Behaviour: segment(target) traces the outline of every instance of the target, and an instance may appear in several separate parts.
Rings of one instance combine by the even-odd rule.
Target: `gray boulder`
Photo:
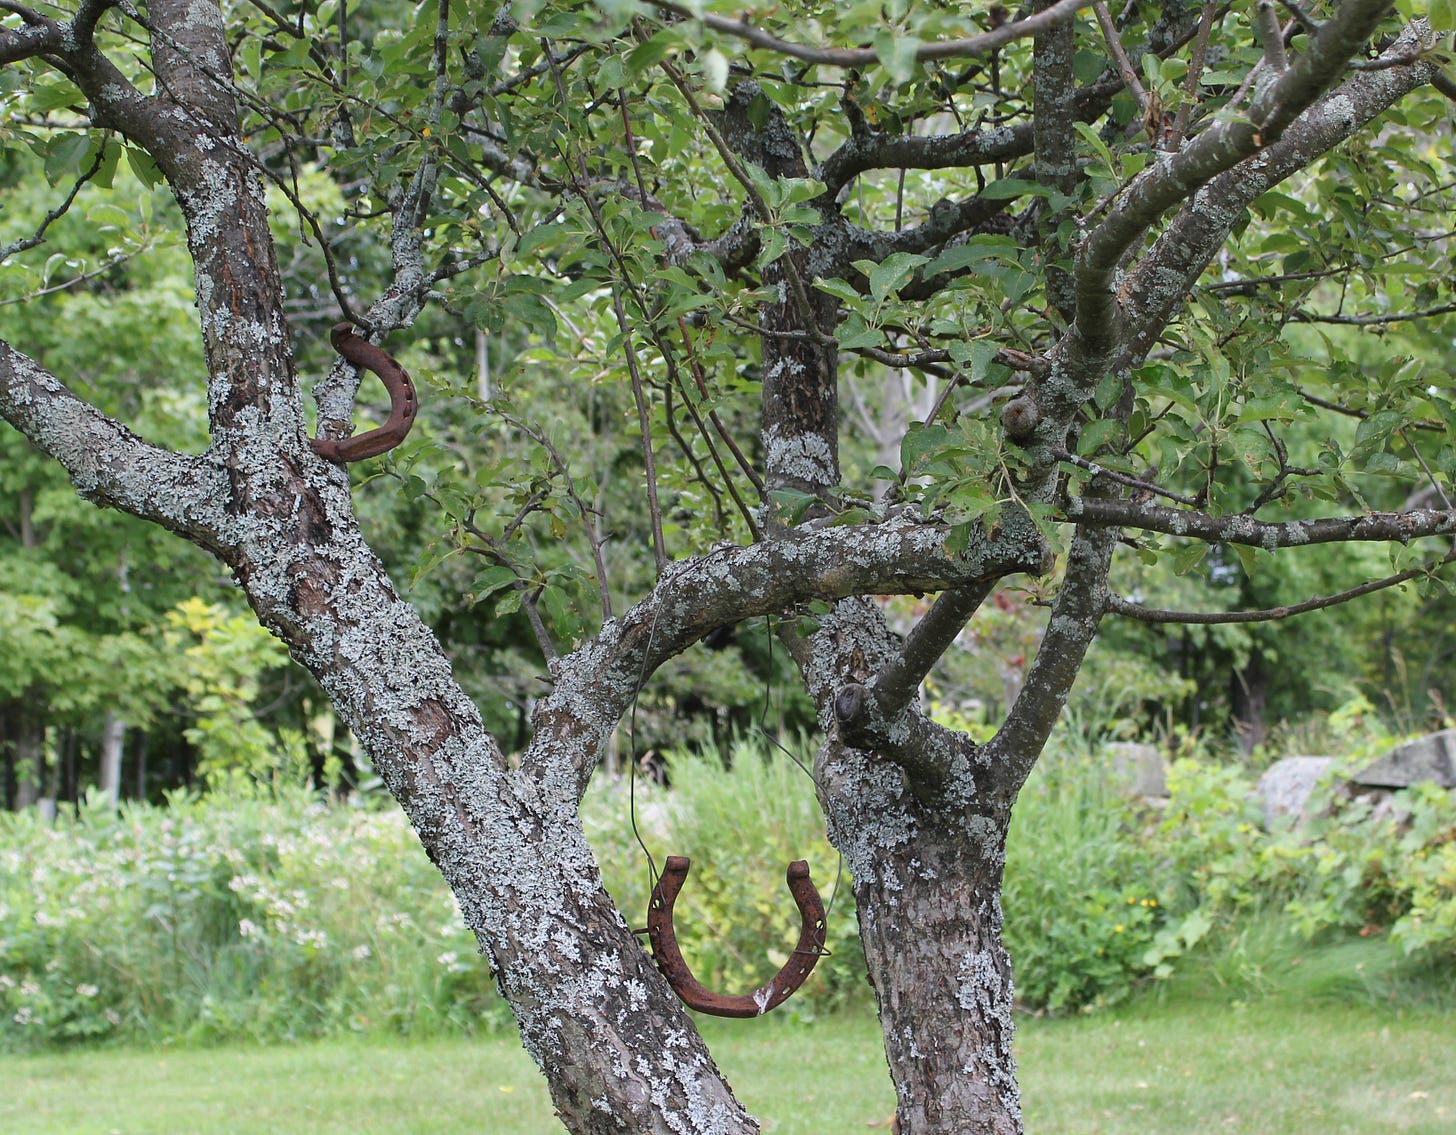
[[[1166,798],[1168,794],[1167,783],[1167,762],[1158,746],[1140,743],[1117,742],[1107,744],[1104,750],[1109,764],[1119,783],[1125,785],[1132,795],[1147,798]]]
[[[1355,774],[1351,779],[1353,784],[1368,788],[1401,789],[1422,781],[1433,781],[1445,789],[1456,788],[1456,730],[1443,730],[1401,745]]]
[[[1290,816],[1297,822],[1302,819],[1310,796],[1316,786],[1334,764],[1334,758],[1327,756],[1295,756],[1281,759],[1272,764],[1259,779],[1255,792],[1262,806],[1263,824],[1267,829],[1281,817]]]

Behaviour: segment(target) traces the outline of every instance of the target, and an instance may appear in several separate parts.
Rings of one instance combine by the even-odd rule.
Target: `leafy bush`
[[[415,1034],[472,1029],[507,1017],[449,892],[419,848],[401,812],[322,807],[300,793],[267,802],[221,798],[173,799],[168,808],[128,806],[118,816],[98,805],[49,827],[29,812],[0,816],[0,1046],[8,1049],[85,1038],[173,1040],[290,1039],[356,1030]]]
[[[1170,865],[1183,893],[1179,905],[1198,908],[1206,918],[1233,919],[1276,910],[1306,939],[1353,932],[1366,936],[1387,933],[1402,950],[1426,964],[1456,963],[1456,795],[1426,782],[1379,800],[1347,793],[1338,770],[1311,796],[1308,819],[1298,824],[1286,821],[1265,832],[1260,825],[1248,778],[1236,768],[1189,760],[1175,763],[1169,781],[1171,800],[1155,839],[1160,857]]]
[[[239,1038],[278,1040],[356,1031],[415,1035],[476,1030],[510,1019],[450,894],[398,810],[325,806],[304,793],[248,794],[173,799],[163,808],[89,806],[51,826],[31,812],[0,814],[0,1051],[88,1039],[202,1042]],[[1378,805],[1325,789],[1315,819],[1265,832],[1242,768],[1205,759],[1174,762],[1168,806],[1157,816],[1128,795],[1097,751],[1062,738],[1048,751],[1021,794],[1010,838],[1003,904],[1021,1005],[1064,1012],[1118,1001],[1146,978],[1170,976],[1197,950],[1203,958],[1244,950],[1250,925],[1316,938],[1384,935],[1423,967],[1456,966],[1456,798],[1432,785],[1419,786]],[[809,775],[764,743],[740,743],[727,757],[675,755],[669,766],[671,788],[599,778],[584,803],[583,819],[610,891],[634,926],[644,921],[651,881],[639,835],[660,867],[667,854],[690,855],[694,868],[676,905],[680,944],[699,981],[716,991],[747,993],[777,971],[797,937],[798,919],[783,878],[788,862],[806,858],[829,907],[827,955],[783,1013],[806,1016],[868,997],[851,888],[827,839]]]
[[[1149,971],[1145,956],[1166,917],[1162,867],[1143,836],[1144,820],[1139,807],[1110,768],[1085,749],[1062,746],[1049,749],[1018,798],[1008,845],[1003,903],[1006,919],[1005,936],[1014,964],[1018,1001],[1028,1007],[1056,1011],[1114,1002],[1129,993],[1135,980]]]

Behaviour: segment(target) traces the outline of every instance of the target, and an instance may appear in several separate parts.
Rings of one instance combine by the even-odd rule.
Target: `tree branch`
[[[1256,198],[1354,134],[1406,94],[1429,81],[1436,67],[1424,61],[1387,70],[1358,73],[1332,92],[1256,156],[1211,181],[1188,201],[1123,281],[1120,291],[1126,299],[1130,332],[1111,364],[1114,368],[1126,368],[1147,354],[1191,289]],[[1385,54],[1402,53],[1420,37],[1409,27]]]
[[[1390,0],[1349,0],[1328,19],[1302,55],[1263,88],[1244,118],[1216,122],[1173,154],[1160,157],[1132,182],[1100,224],[1085,239],[1076,258],[1077,330],[1094,351],[1108,349],[1114,343],[1120,317],[1113,287],[1114,276],[1124,255],[1163,213],[1217,176],[1277,141],[1295,118],[1308,108],[1341,73],[1349,59],[1363,45],[1390,8]]]
[[[965,555],[953,557],[945,551],[946,525],[905,512],[879,524],[791,529],[773,541],[742,547],[724,547],[706,555],[671,564],[650,594],[618,619],[607,622],[599,636],[562,664],[554,691],[539,704],[534,719],[540,761],[527,770],[547,780],[555,775],[550,765],[566,761],[573,769],[572,789],[579,799],[599,755],[635,693],[662,663],[716,629],[758,616],[778,614],[815,599],[832,600],[863,594],[903,594],[968,587],[1018,573],[1041,574],[1047,567],[1048,549],[1028,515],[1007,508],[994,532],[977,525]]]
[[[881,669],[870,688],[881,714],[887,718],[895,717],[912,701],[925,677],[955,640],[994,588],[996,581],[990,580],[942,592],[910,633],[899,656]]]
[[[1094,477],[1105,478],[1118,484],[1143,492],[1154,494],[1187,505],[1194,506],[1199,502],[1194,498],[1173,492],[1151,482],[1126,475],[1106,468],[1081,456],[1064,451],[1057,451],[1056,455],[1059,459],[1091,473]]]
[[[1106,605],[1106,582],[1117,535],[1115,529],[1098,529],[1080,524],[1073,537],[1066,568],[1045,631],[1024,683],[1003,724],[981,754],[994,775],[994,790],[1008,800],[1013,799],[1035,764],[1059,716],[1093,638]]]
[[[877,64],[880,58],[875,48],[823,48],[809,47],[784,40],[750,24],[709,13],[699,13],[668,0],[647,0],[654,8],[699,21],[708,29],[744,40],[753,46],[810,63],[845,68],[861,68]],[[1060,0],[1039,13],[1018,21],[1009,22],[981,35],[923,45],[915,51],[916,61],[977,57],[988,54],[1007,44],[1072,20],[1077,12],[1090,5],[1090,0]]]
[[[865,134],[851,137],[829,156],[815,172],[832,197],[858,174],[877,169],[905,169],[928,170],[970,167],[1008,162],[1032,154],[1034,147],[1034,122],[952,134],[918,135]],[[1072,121],[1093,121],[1103,113],[1123,84],[1119,78],[1070,91]]]
[[[1292,312],[1289,317],[1290,322],[1328,324],[1354,326],[1379,326],[1412,321],[1456,312],[1456,304],[1445,304],[1437,307],[1415,311],[1368,316],[1354,315],[1322,314],[1299,310]]]
[[[1070,202],[1079,181],[1075,142],[1075,39],[1072,25],[1064,25],[1036,36],[1033,47],[1033,79],[1036,113],[1033,121],[1035,150],[1034,175],[1038,183],[1053,187]],[[1071,278],[1062,263],[1067,253],[1065,242],[1058,232],[1070,206],[1065,204],[1059,209],[1044,208],[1036,220],[1048,299],[1061,317],[1070,323],[1076,314]]]
[[[1065,514],[1079,524],[1141,530],[1217,543],[1225,543],[1269,549],[1341,542],[1398,542],[1404,544],[1422,537],[1456,534],[1456,510],[1419,509],[1402,512],[1381,512],[1355,516],[1277,522],[1259,520],[1246,514],[1222,516],[1122,499],[1083,497],[1068,500]]]
[[[158,524],[214,551],[225,523],[224,506],[231,492],[222,468],[204,458],[173,453],[151,445],[79,397],[33,360],[0,340],[0,415],[46,454],[60,462],[80,495],[96,504],[117,509]]]
[[[1210,612],[1189,612],[1147,608],[1115,595],[1108,594],[1106,611],[1150,624],[1214,625],[1263,622],[1279,620],[1330,607],[1433,573],[1456,560],[1456,551],[1443,557],[1429,561],[1420,567],[1403,571],[1382,579],[1368,582],[1332,595],[1313,598],[1300,603],[1252,611]]]
[[[1112,16],[1104,2],[1098,0],[1092,6],[1109,52],[1125,85],[1132,95],[1140,113],[1146,115],[1149,108],[1149,98],[1123,45]]]
[[[40,56],[60,54],[64,49],[67,26],[18,5],[5,4],[4,10],[20,16],[23,22],[21,28],[0,28],[0,65],[22,61]]]

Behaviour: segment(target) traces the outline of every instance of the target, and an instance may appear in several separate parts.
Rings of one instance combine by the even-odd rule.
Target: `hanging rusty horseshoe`
[[[751,994],[734,996],[714,993],[704,988],[692,974],[677,945],[673,920],[673,904],[689,872],[690,860],[686,857],[668,856],[663,874],[653,889],[646,923],[655,963],[680,999],[690,1008],[709,1015],[740,1018],[758,1017],[781,1004],[803,985],[823,953],[826,932],[825,911],[805,861],[795,861],[787,867],[787,884],[801,917],[800,938],[791,956],[772,979]]]
[[[340,322],[331,329],[330,340],[336,351],[357,367],[371,371],[378,376],[390,395],[391,413],[384,426],[344,439],[309,439],[315,453],[327,460],[345,463],[379,455],[392,449],[402,442],[412,426],[418,407],[416,392],[410,376],[386,351],[355,334],[349,322]]]

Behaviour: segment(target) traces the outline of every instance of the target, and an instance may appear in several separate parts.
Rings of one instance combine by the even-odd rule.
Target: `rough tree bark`
[[[1435,72],[1416,52],[1420,27],[1387,50],[1388,63],[1330,89],[1388,9],[1377,0],[1351,0],[1333,13],[1292,65],[1261,86],[1250,115],[1217,122],[1173,154],[1161,155],[1085,233],[1071,270],[1056,268],[1048,287],[1067,329],[1026,381],[1021,416],[1007,428],[1027,459],[1014,496],[1025,505],[1053,505],[1076,524],[1044,640],[1005,723],[985,746],[930,722],[917,705],[918,684],[1000,578],[1054,567],[1045,538],[1026,507],[1009,505],[950,552],[946,522],[907,509],[861,527],[770,525],[765,541],[672,564],[647,597],[554,667],[554,690],[536,709],[532,742],[516,766],[508,762],[452,674],[437,640],[399,593],[359,532],[345,472],[310,451],[261,180],[240,132],[221,11],[211,0],[151,0],[145,18],[157,91],[143,94],[106,58],[93,37],[106,0],[87,0],[67,21],[10,5],[20,22],[0,28],[0,63],[48,58],[84,92],[95,128],[115,131],[156,159],[185,216],[208,372],[211,447],[198,457],[149,446],[8,344],[0,344],[0,414],[65,466],[83,497],[152,520],[207,549],[232,570],[258,617],[315,677],[367,751],[460,903],[568,1128],[577,1133],[755,1131],[692,1024],[604,890],[576,808],[618,721],[653,670],[715,629],[819,599],[834,605],[810,638],[785,639],[819,708],[825,739],[814,768],[822,806],[852,876],[904,1134],[1022,1131],[1012,1046],[1012,982],[999,897],[1012,804],[1048,738],[1106,606],[1107,567],[1121,526],[1158,528],[1160,516],[1100,481],[1085,496],[1064,500],[1061,459],[1099,382],[1142,361],[1254,196],[1347,137]],[[727,146],[774,177],[818,174],[827,186],[816,240],[764,276],[780,293],[763,311],[765,483],[829,499],[839,483],[835,303],[809,286],[817,276],[849,277],[853,260],[872,251],[929,249],[996,216],[999,205],[937,206],[923,228],[875,238],[842,220],[834,196],[857,170],[912,163],[935,169],[922,140],[856,135],[820,170],[809,170],[806,144],[779,113],[747,114],[753,85],[739,85],[721,117]],[[1110,98],[1071,93],[1070,3],[1049,6],[1037,26],[1038,97],[1057,111],[1036,130],[946,140],[957,162],[1034,154],[1038,179],[1066,189],[1075,175],[1070,121]],[[361,321],[375,335],[412,321],[433,282],[409,257],[408,241],[427,219],[435,174],[426,168],[390,193],[397,281]],[[926,619],[901,643],[867,595],[940,592]],[[355,376],[341,365],[319,392],[327,430],[346,423]],[[1280,528],[1249,519],[1215,537],[1278,541]],[[1219,520],[1181,513],[1165,523],[1181,533]],[[1055,226],[1045,217],[1034,237],[1055,257]],[[1426,513],[1415,528],[1449,531],[1450,515]],[[1151,226],[1166,220],[1160,235],[1130,264]]]

